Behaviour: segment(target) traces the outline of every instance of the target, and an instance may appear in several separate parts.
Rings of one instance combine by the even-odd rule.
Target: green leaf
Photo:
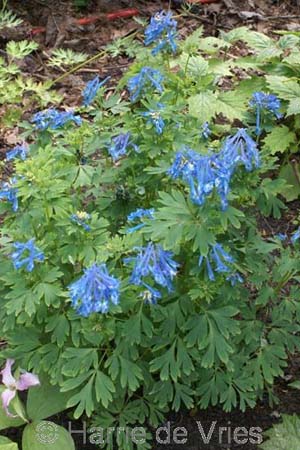
[[[79,418],[83,414],[84,410],[89,418],[94,410],[93,384],[94,382],[94,376],[92,376],[87,383],[80,392],[77,393],[70,398],[67,404],[67,407],[72,407],[77,405],[74,415],[75,419]]]
[[[58,450],[75,450],[74,442],[70,434],[63,427],[59,426],[52,422],[44,421],[39,422],[35,422],[26,426],[23,433],[22,442],[22,450],[53,450],[54,448]]]
[[[203,38],[202,38],[199,43],[199,49],[208,54],[212,54],[216,53],[222,48],[229,48],[230,44],[222,39],[211,36]]]
[[[193,409],[194,403],[193,396],[194,392],[190,387],[179,383],[175,383],[174,385],[175,391],[172,407],[175,411],[179,411],[182,406],[184,406],[189,410]]]
[[[190,97],[188,101],[189,107],[189,113],[193,116],[197,117],[200,122],[210,121],[215,116],[219,109],[218,101],[215,95],[210,91],[205,91]]]
[[[175,358],[175,342],[168,350],[164,352],[164,354],[152,360],[150,364],[150,371],[153,372],[160,371],[160,379],[163,381],[168,381],[171,377],[173,381],[177,382],[177,379],[180,374],[178,364]]]
[[[290,163],[282,167],[280,171],[280,177],[287,182],[283,187],[281,192],[288,201],[292,201],[297,199],[300,195],[300,164],[296,163]]]
[[[286,115],[288,116],[293,115],[300,114],[300,97],[295,98],[291,99],[288,105],[287,111]]]
[[[29,390],[27,400],[27,412],[30,419],[34,421],[41,420],[54,415],[66,409],[67,407],[67,403],[70,397],[70,394],[60,392],[60,387],[51,385],[48,380],[47,376],[43,375],[39,376],[41,382],[40,386],[34,388]]]
[[[46,327],[46,332],[52,332],[51,340],[53,343],[57,343],[58,347],[62,347],[67,339],[69,335],[70,331],[70,325],[68,320],[64,314],[59,314],[61,315],[56,315],[51,318],[48,323]]]
[[[140,385],[140,381],[138,380],[143,380],[143,375],[141,370],[139,366],[133,362],[128,360],[121,356],[119,356],[120,365],[121,369],[121,374],[120,379],[121,387],[124,388],[127,386],[131,391],[135,391],[139,386]]]
[[[296,380],[298,381],[295,381],[291,383],[289,383],[289,386],[295,389],[296,389],[300,390],[300,381]]]
[[[277,46],[275,41],[266,35],[258,32],[248,30],[248,32],[243,39],[249,46],[257,51],[258,59],[262,61],[270,59],[275,57],[279,57],[283,51],[279,48]]]
[[[284,76],[267,75],[266,78],[268,86],[270,91],[278,95],[281,99],[286,100],[291,100],[300,97],[300,84],[295,81]]]
[[[109,404],[112,400],[113,398],[111,394],[115,392],[115,388],[113,383],[111,379],[106,375],[103,372],[97,371],[95,382],[95,384],[96,398],[98,402],[101,402],[105,409],[106,408],[107,408]]]
[[[292,416],[284,415],[282,416],[283,422],[275,425],[265,433],[269,439],[260,446],[264,450],[296,450],[300,448],[300,418],[295,415]]]
[[[39,47],[39,46],[36,42],[32,41],[23,40],[18,42],[13,41],[9,41],[6,47],[6,50],[9,55],[14,58],[23,58],[31,53]]]
[[[218,96],[217,107],[216,109],[218,114],[222,113],[223,116],[231,121],[237,118],[241,119],[241,117],[247,109],[248,105],[248,98],[247,94],[242,96],[240,91],[238,95],[235,91],[229,91],[225,92],[221,92]]]
[[[18,444],[5,437],[1,436],[0,437],[0,450],[18,450]]]
[[[274,129],[265,137],[264,142],[264,147],[268,149],[272,155],[278,152],[283,153],[289,148],[291,144],[296,143],[296,136],[295,132],[291,131],[287,126],[283,125],[272,128]]]

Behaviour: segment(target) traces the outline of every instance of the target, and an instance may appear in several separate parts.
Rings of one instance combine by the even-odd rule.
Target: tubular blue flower
[[[90,220],[91,216],[87,213],[82,211],[77,211],[77,213],[76,214],[72,214],[70,218],[71,221],[82,227],[87,231],[91,231],[91,227],[85,222],[89,220]]]
[[[139,254],[135,257],[126,258],[125,263],[134,261],[134,268],[130,280],[134,285],[144,285],[143,277],[152,276],[157,284],[167,288],[170,293],[172,290],[172,281],[177,272],[179,264],[172,259],[172,252],[164,251],[160,245],[154,245],[151,241],[146,247],[138,248]]]
[[[58,111],[52,108],[50,109],[37,113],[32,117],[31,121],[37,129],[41,130],[45,130],[49,128],[51,129],[55,129],[59,128],[63,126],[68,122],[73,121],[77,125],[81,125],[82,121],[81,116],[75,115],[73,111]]]
[[[44,262],[44,253],[38,248],[34,244],[34,238],[25,243],[17,242],[13,243],[14,248],[16,249],[11,255],[15,269],[19,269],[24,266],[26,266],[26,271],[30,272],[33,270],[35,261]]]
[[[139,73],[128,80],[127,86],[130,93],[132,103],[135,102],[148,87],[152,88],[156,90],[160,93],[164,92],[163,91],[162,83],[164,76],[157,70],[147,66],[143,67]]]
[[[163,118],[161,116],[161,112],[160,112],[164,107],[164,105],[160,103],[157,103],[157,108],[156,110],[150,109],[149,111],[143,112],[140,114],[144,117],[148,118],[147,123],[148,124],[153,124],[156,130],[157,134],[162,134],[164,129],[165,125]]]
[[[249,103],[250,107],[256,108],[256,134],[259,135],[261,134],[261,112],[265,110],[270,112],[275,115],[278,120],[283,116],[280,112],[281,103],[277,96],[272,94],[267,94],[263,92],[256,92],[252,94],[252,98]]]
[[[240,128],[234,136],[230,136],[226,139],[223,147],[220,153],[220,157],[227,163],[231,165],[239,163],[243,164],[247,171],[250,171],[260,166],[260,158],[256,143],[247,133],[246,129]]]
[[[206,155],[204,156],[197,153],[190,149],[185,149],[182,151],[177,153],[175,160],[168,172],[174,179],[181,178],[190,185],[190,196],[192,201],[199,206],[203,205],[207,196],[210,195],[215,187],[220,196],[223,209],[227,206],[227,197],[229,190],[229,184],[232,173],[232,169],[225,164],[222,158],[219,154]]]
[[[108,147],[108,151],[112,158],[114,162],[120,158],[121,156],[125,155],[128,147],[129,146],[135,147],[135,145],[130,141],[131,135],[128,131],[127,133],[122,133],[119,135],[113,138],[112,139],[110,146]]]
[[[145,31],[145,39],[144,43],[147,46],[153,43],[158,43],[153,49],[151,54],[156,55],[162,50],[171,50],[172,52],[176,52],[177,46],[175,41],[177,34],[177,21],[172,18],[172,13],[170,12],[161,11],[153,16],[150,21],[150,23],[147,27]]]
[[[114,162],[118,160],[121,156],[126,155],[126,154],[128,147],[132,147],[134,151],[138,151],[139,149],[137,145],[133,143],[130,139],[131,138],[131,134],[132,133],[128,132],[126,133],[122,133],[119,135],[113,138],[112,139],[110,146],[108,147],[108,151],[112,158]]]
[[[18,145],[11,150],[6,153],[6,159],[9,161],[13,160],[15,158],[19,157],[24,161],[27,157],[28,152],[28,148],[27,144],[23,143],[22,145]]]
[[[208,277],[211,281],[215,280],[214,270],[219,273],[224,273],[232,271],[230,265],[234,263],[234,259],[229,253],[225,251],[222,245],[217,243],[218,244],[211,245],[211,248],[208,253],[206,257],[202,255],[200,256],[198,264],[200,268],[205,258],[205,260]]]
[[[0,191],[0,200],[5,200],[11,203],[13,211],[15,212],[19,209],[18,208],[17,188],[12,187],[16,182],[16,178],[12,178],[9,182],[4,182],[1,184]]]
[[[137,220],[141,220],[145,218],[152,219],[154,219],[154,214],[155,210],[153,208],[151,209],[142,209],[140,208],[133,212],[128,215],[127,219],[129,222],[133,222]],[[132,233],[140,229],[146,225],[146,224],[142,222],[132,227],[127,230],[127,233]]]
[[[98,91],[111,77],[109,76],[104,79],[101,82],[99,76],[96,76],[96,77],[88,82],[87,83],[85,89],[84,89],[82,94],[83,100],[83,105],[86,106],[90,105],[96,96]]]
[[[205,138],[203,139],[208,139],[211,134],[211,130],[210,130],[208,122],[204,122],[202,126],[201,133],[201,137]]]
[[[111,304],[115,305],[119,304],[119,297],[120,281],[109,275],[107,268],[105,264],[99,265],[95,264],[89,268],[84,270],[84,275],[68,287],[70,294],[72,305],[76,310],[78,314],[84,317],[88,317],[90,314],[99,312],[106,313],[109,311]]]
[[[300,226],[293,234],[291,238],[291,242],[294,244],[299,240],[300,236]]]
[[[238,283],[243,283],[244,281],[244,280],[241,275],[238,272],[232,273],[226,277],[226,280],[231,282],[231,286],[235,286]]]

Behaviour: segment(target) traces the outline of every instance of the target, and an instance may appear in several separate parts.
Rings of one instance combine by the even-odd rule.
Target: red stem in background
[[[118,19],[121,18],[130,18],[139,15],[139,11],[137,9],[133,8],[134,9],[130,9],[118,10],[112,13],[108,13],[103,15],[96,16],[92,16],[79,19],[75,19],[72,23],[79,25],[85,25],[97,22],[98,20],[105,19],[109,21],[113,21]],[[43,33],[46,31],[46,27],[36,27],[31,30],[30,34],[33,36]]]

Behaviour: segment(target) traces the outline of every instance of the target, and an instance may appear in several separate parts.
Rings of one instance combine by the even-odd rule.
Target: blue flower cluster
[[[130,140],[131,138],[131,133],[127,132],[129,133],[122,133],[119,135],[113,138],[112,139],[110,146],[108,147],[108,151],[112,158],[114,162],[118,160],[120,157],[125,155],[129,146],[133,147],[133,148],[136,152],[139,148]]]
[[[12,178],[9,182],[4,182],[1,184],[0,191],[0,200],[5,200],[11,203],[13,211],[15,212],[18,210],[18,206],[17,189],[12,186],[16,183],[16,178]]]
[[[20,159],[24,161],[27,157],[28,151],[28,147],[25,143],[21,145],[18,145],[11,150],[6,153],[6,158],[9,162],[10,161],[18,157],[20,157]]]
[[[154,214],[155,210],[153,208],[149,209],[144,209],[140,208],[133,212],[128,215],[127,219],[129,222],[133,222],[137,220],[141,220],[145,218],[152,219],[154,219]],[[132,227],[127,230],[128,233],[132,233],[140,229],[146,225],[142,222]]]
[[[80,315],[86,317],[93,313],[99,313],[97,312],[107,313],[111,304],[117,305],[119,302],[119,294],[120,284],[117,279],[109,275],[107,268],[105,264],[99,265],[95,264],[89,268],[84,270],[84,275],[75,282],[71,284],[68,288],[70,292],[70,296],[72,301],[72,305]]]
[[[150,109],[149,111],[143,112],[140,114],[144,117],[148,118],[147,123],[148,124],[153,124],[156,130],[157,134],[162,134],[164,129],[165,125],[164,121],[161,115],[161,111],[164,107],[164,105],[160,103],[157,103],[157,108],[156,110]]]
[[[34,245],[34,238],[25,243],[17,242],[13,243],[14,248],[16,249],[11,255],[15,269],[19,269],[24,266],[26,266],[26,270],[29,272],[33,271],[35,261],[40,261],[40,262],[44,261],[44,253],[40,250]]]
[[[177,273],[177,271],[179,264],[172,259],[173,253],[165,250],[159,245],[155,245],[151,242],[145,247],[137,248],[139,254],[135,257],[130,257],[125,259],[125,263],[134,262],[134,268],[130,280],[134,285],[143,285],[151,292],[149,285],[145,283],[143,279],[148,276],[152,276],[157,284],[167,288],[170,293],[172,290],[172,280]]]
[[[78,211],[76,214],[72,214],[70,218],[71,221],[82,227],[87,231],[91,231],[91,227],[85,222],[89,220],[90,220],[91,216],[87,213],[82,211]]]
[[[247,133],[245,129],[239,129],[235,135],[227,138],[220,152],[215,154],[205,155],[201,155],[192,150],[187,148],[182,151],[177,153],[174,161],[167,173],[174,179],[181,178],[189,184],[191,200],[198,205],[203,205],[207,197],[215,188],[220,197],[222,209],[225,210],[228,205],[228,196],[231,178],[237,166],[243,164],[248,172],[255,167],[259,167],[260,163],[259,155],[256,143]]]
[[[208,276],[211,281],[214,281],[215,279],[214,271],[212,265],[213,264],[215,271],[219,273],[227,273],[231,271],[231,267],[227,264],[234,264],[234,259],[229,253],[225,251],[222,245],[217,243],[217,244],[211,246],[211,248],[208,253],[206,257],[200,255],[199,262],[199,266],[200,268],[205,258],[206,267]],[[232,282],[243,280],[238,274],[234,274],[234,276],[229,276],[228,279]]]
[[[43,131],[49,128],[51,129],[55,129],[59,128],[63,126],[68,122],[73,121],[77,125],[81,125],[82,121],[81,117],[75,114],[71,111],[58,111],[54,108],[50,108],[50,109],[36,113],[32,118],[31,121],[35,126],[38,129]]]
[[[175,40],[177,33],[177,22],[173,19],[171,11],[166,12],[162,11],[152,17],[148,26],[145,31],[145,45],[149,45],[153,43],[158,43],[153,49],[151,54],[156,55],[162,50],[171,50],[172,52],[176,52],[177,46]]]
[[[159,93],[163,93],[163,88],[162,84],[164,77],[160,72],[160,71],[147,66],[143,67],[139,73],[128,80],[127,86],[130,93],[132,103],[135,102],[145,90],[149,87],[156,89]]]
[[[275,115],[277,119],[283,118],[280,112],[281,103],[277,96],[272,94],[267,94],[263,92],[256,92],[252,94],[252,98],[249,103],[250,106],[256,109],[256,134],[259,135],[261,134],[261,112],[265,110],[270,112]]]
[[[99,76],[96,76],[96,77],[88,82],[87,83],[85,89],[84,89],[82,94],[83,100],[83,105],[86,106],[90,105],[96,96],[98,91],[111,77],[109,76],[104,79],[101,82]]]

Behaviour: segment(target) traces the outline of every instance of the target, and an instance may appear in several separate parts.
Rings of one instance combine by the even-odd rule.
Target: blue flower
[[[244,281],[244,280],[241,275],[237,272],[236,272],[229,274],[226,278],[227,281],[230,281],[231,285],[231,286],[235,286],[238,283],[243,283]]]
[[[150,109],[149,111],[143,112],[140,114],[144,117],[148,118],[147,124],[153,124],[156,130],[157,134],[162,134],[164,129],[165,125],[163,118],[161,116],[160,110],[164,108],[164,107],[165,106],[158,102],[157,106],[157,110]]]
[[[143,67],[139,73],[128,80],[127,86],[131,96],[131,102],[135,102],[145,90],[149,87],[156,89],[159,93],[163,92],[162,82],[164,77],[159,71],[150,67]]]
[[[145,303],[155,305],[159,299],[161,299],[162,296],[160,292],[156,289],[152,287],[145,283],[143,283],[143,286],[147,287],[146,288],[140,295],[144,300]]]
[[[229,253],[225,251],[222,245],[217,243],[217,244],[212,245],[206,257],[200,255],[199,262],[199,266],[200,268],[205,258],[207,272],[208,276],[211,281],[215,280],[214,270],[219,273],[224,273],[232,271],[230,265],[234,263],[234,259]]]
[[[153,43],[158,43],[153,49],[151,54],[156,55],[163,49],[170,50],[175,53],[177,46],[175,41],[177,34],[177,22],[172,17],[172,13],[170,12],[161,11],[152,17],[148,26],[145,31],[145,45],[149,45]]]
[[[78,211],[76,214],[72,214],[70,218],[71,221],[82,227],[87,231],[91,231],[91,227],[87,224],[86,225],[86,221],[90,220],[91,216],[87,213],[82,211]]]
[[[220,153],[221,158],[223,158],[224,162],[229,166],[235,165],[239,163],[243,165],[248,172],[254,169],[260,167],[260,158],[256,142],[248,135],[246,129],[240,128],[234,136],[231,136],[226,139],[223,147]]]
[[[137,220],[138,219],[142,220],[141,219],[145,218],[154,219],[154,214],[155,210],[153,208],[151,209],[144,209],[140,208],[133,212],[128,215],[127,219],[129,222],[133,222]],[[135,226],[128,229],[127,232],[130,233],[134,232],[140,229],[146,225],[142,222]]]
[[[291,242],[294,244],[297,242],[295,241],[298,241],[300,237],[300,226],[293,234],[291,238]]]
[[[229,190],[229,185],[233,169],[232,165],[228,165],[221,154],[201,155],[187,148],[182,151],[177,153],[175,160],[168,172],[174,179],[181,178],[189,184],[191,200],[198,205],[203,205],[207,196],[211,194],[214,189],[216,189],[221,199],[222,208],[225,209],[228,203],[227,198]]]
[[[145,285],[143,278],[151,275],[159,285],[167,288],[170,293],[172,290],[172,281],[177,272],[179,264],[172,259],[173,253],[165,250],[159,245],[154,245],[151,241],[146,247],[142,247],[137,249],[139,252],[137,256],[124,259],[126,263],[134,261],[134,268],[130,280],[135,285]]]
[[[84,275],[68,287],[73,307],[76,309],[78,314],[84,317],[88,317],[90,314],[99,312],[104,313],[108,313],[111,304],[115,305],[119,304],[119,297],[120,281],[109,275],[107,268],[105,264],[99,265],[95,264],[89,268],[84,270]]]
[[[211,134],[211,130],[210,130],[208,122],[204,122],[202,126],[201,135],[204,139],[208,139]]]
[[[19,269],[24,266],[26,266],[26,270],[29,272],[33,271],[35,261],[40,261],[40,262],[44,261],[44,253],[40,250],[34,244],[34,238],[25,243],[17,242],[13,243],[15,250],[11,255],[15,269]]]
[[[28,147],[25,143],[21,145],[18,145],[11,150],[6,153],[6,159],[9,161],[13,160],[14,158],[19,157],[24,161],[27,157],[28,151]]]
[[[83,98],[83,105],[86,106],[90,105],[94,99],[98,91],[111,77],[109,76],[104,79],[101,82],[99,76],[96,76],[96,77],[88,82],[87,83],[85,88],[82,94]]]
[[[17,189],[12,186],[16,183],[16,178],[14,178],[9,181],[11,182],[4,182],[1,184],[0,191],[0,200],[4,200],[8,201],[12,204],[12,208],[15,213],[18,210],[18,206]]]
[[[114,162],[120,158],[122,156],[126,154],[127,149],[129,146],[133,147],[133,148],[136,152],[138,148],[130,139],[131,137],[131,133],[127,132],[128,133],[122,133],[119,135],[113,138],[112,139],[110,146],[108,147],[108,151],[112,158]]]
[[[47,110],[37,113],[32,117],[31,122],[35,125],[37,129],[41,130],[45,130],[49,128],[51,129],[55,129],[59,128],[63,126],[68,122],[73,121],[76,125],[81,125],[82,121],[81,117],[76,115],[71,111],[58,111],[52,108]]]
[[[261,112],[265,110],[270,112],[275,115],[278,120],[283,116],[280,112],[281,103],[277,96],[272,94],[267,94],[263,92],[256,92],[252,94],[252,98],[249,103],[250,107],[256,108],[256,134],[260,136],[261,130]]]

